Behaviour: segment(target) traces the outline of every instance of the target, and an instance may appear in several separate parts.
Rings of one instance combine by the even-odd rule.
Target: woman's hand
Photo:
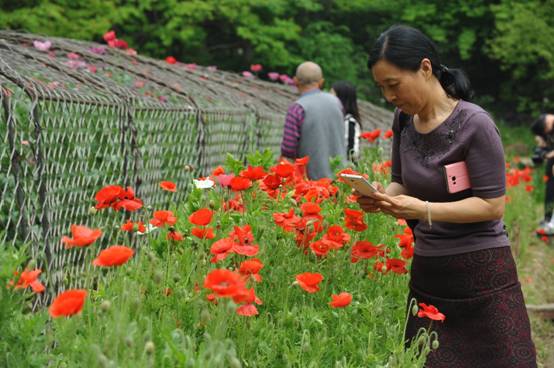
[[[409,219],[421,219],[426,217],[426,211],[427,211],[425,202],[411,196],[405,195],[399,195],[392,197],[382,193],[374,193],[373,196],[374,205],[382,212],[396,218]]]
[[[372,196],[366,196],[362,194],[355,190],[354,189],[353,194],[358,197],[357,201],[360,206],[365,212],[369,212],[373,213],[381,211],[378,204],[381,200]],[[373,182],[370,184],[376,188],[379,193],[385,193],[385,190],[382,184],[378,182]]]

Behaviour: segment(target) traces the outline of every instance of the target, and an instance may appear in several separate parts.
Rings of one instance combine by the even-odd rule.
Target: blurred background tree
[[[0,0],[0,28],[31,32],[44,35],[99,41],[105,32],[112,29],[140,53],[158,58],[173,55],[180,61],[205,65],[216,65],[222,69],[238,71],[247,70],[252,63],[263,64],[262,79],[271,71],[293,74],[297,64],[308,58],[322,64],[328,85],[339,79],[350,80],[358,86],[361,97],[378,104],[385,105],[366,67],[367,50],[378,35],[392,24],[403,23],[420,28],[436,41],[441,51],[444,65],[463,68],[468,74],[476,90],[476,101],[511,123],[526,123],[540,112],[554,109],[554,52],[550,42],[554,37],[554,2],[538,0],[518,1],[455,0],[446,2],[439,0],[156,0]]]

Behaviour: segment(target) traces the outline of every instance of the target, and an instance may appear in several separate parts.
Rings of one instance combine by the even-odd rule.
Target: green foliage
[[[261,63],[264,67],[261,77],[268,71],[292,74],[297,64],[306,59],[313,59],[322,65],[329,85],[339,79],[352,81],[358,86],[360,96],[377,103],[383,102],[365,65],[367,49],[381,32],[393,24],[404,23],[420,28],[434,39],[439,47],[444,63],[452,67],[461,67],[469,74],[477,93],[477,101],[485,104],[488,109],[512,120],[515,112],[528,117],[540,111],[554,107],[554,60],[550,43],[553,36],[554,5],[550,2],[502,0],[493,4],[485,0],[468,1],[412,0],[338,0],[333,2],[282,0],[263,1],[237,0],[190,0],[185,2],[176,0],[109,0],[103,1],[37,0],[0,3],[0,28],[18,29],[41,34],[101,41],[101,35],[111,28],[141,53],[161,58],[171,54],[179,60],[239,71],[248,69],[250,64]]]

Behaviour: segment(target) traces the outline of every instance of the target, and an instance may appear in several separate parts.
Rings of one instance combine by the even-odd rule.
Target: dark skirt
[[[439,347],[428,355],[425,367],[430,368],[487,368],[536,367],[536,352],[531,337],[530,324],[510,247],[499,247],[450,256],[430,257],[414,256],[412,263],[408,306],[412,297],[419,303],[432,304],[447,317],[444,322],[433,322],[432,329],[438,333]],[[411,341],[421,327],[428,328],[430,324],[429,318],[420,318],[408,312],[409,317],[405,334],[405,341]]]

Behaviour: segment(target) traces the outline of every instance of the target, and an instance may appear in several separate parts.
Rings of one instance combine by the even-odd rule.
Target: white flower
[[[158,229],[158,227],[156,227],[148,223],[145,227],[145,232],[143,232],[137,231],[137,235],[144,235],[154,231]]]
[[[193,179],[194,184],[196,188],[201,189],[208,189],[213,187],[215,183],[210,179],[209,178],[207,179],[201,180]]]

